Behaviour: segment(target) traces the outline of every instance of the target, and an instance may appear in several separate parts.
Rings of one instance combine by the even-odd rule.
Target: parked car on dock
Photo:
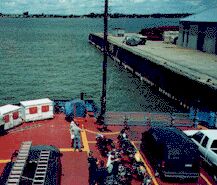
[[[145,45],[147,38],[146,36],[134,35],[130,35],[132,36],[126,36],[123,41],[123,43],[124,43],[130,46]]]
[[[141,149],[147,157],[155,172],[159,174],[161,179],[178,179],[176,180],[184,179],[197,181],[199,174],[200,168],[199,163],[200,157],[199,153],[198,148],[193,141],[186,136],[182,131],[174,127],[165,127],[159,126],[157,127],[153,127],[148,130],[142,134],[142,138]]]
[[[167,43],[176,44],[176,43],[178,39],[179,31],[164,31],[163,36],[164,43]]]
[[[192,130],[184,131],[187,136],[191,138],[193,142],[197,145],[201,155],[201,157],[205,163],[206,164],[209,166],[213,177],[216,182],[217,182],[217,129],[213,129],[215,130]]]

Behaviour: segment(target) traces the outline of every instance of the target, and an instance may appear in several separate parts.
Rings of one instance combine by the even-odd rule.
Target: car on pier
[[[147,37],[145,36],[136,35],[132,35],[130,36],[126,36],[123,41],[123,43],[127,44],[125,45],[134,46],[141,45],[145,45]]]

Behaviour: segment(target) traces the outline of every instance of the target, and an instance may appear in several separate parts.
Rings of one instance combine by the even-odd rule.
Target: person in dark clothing
[[[88,158],[89,168],[89,185],[94,185],[96,184],[97,170],[97,159],[93,157],[93,152],[91,151],[90,150]]]
[[[173,112],[171,115],[171,122],[170,126],[174,126],[175,120],[175,114]]]
[[[104,161],[101,160],[100,162],[100,166],[97,171],[97,184],[100,185],[106,185],[106,179],[108,175],[108,173],[106,168],[104,164]]]
[[[115,160],[113,163],[113,167],[112,172],[113,176],[116,181],[119,179],[117,179],[118,177],[118,172],[120,161],[119,160]]]
[[[126,129],[122,129],[118,137],[118,139],[123,140],[124,139],[128,139],[128,137],[126,133]]]
[[[125,130],[129,130],[130,128],[128,125],[128,119],[126,115],[125,116],[123,124],[124,122],[124,128]]]

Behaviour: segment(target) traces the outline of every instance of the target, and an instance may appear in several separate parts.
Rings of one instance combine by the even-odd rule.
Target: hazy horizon
[[[21,14],[27,11],[31,14],[50,14],[69,15],[73,14],[74,15],[83,15],[88,14],[92,12],[97,13],[103,13],[104,0],[99,1],[95,0],[78,0],[80,1],[74,0],[37,0],[39,1],[31,0],[1,0],[0,5],[0,13],[7,14]],[[142,14],[165,13],[196,13],[215,6],[217,5],[217,0],[109,0],[109,13],[138,14]]]

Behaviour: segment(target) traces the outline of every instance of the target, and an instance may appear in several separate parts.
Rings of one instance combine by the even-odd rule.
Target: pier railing
[[[153,126],[160,125],[166,125],[171,126],[169,125],[178,126],[185,126],[189,127],[193,126],[193,121],[189,118],[189,114],[187,113],[172,113],[174,114],[166,113],[160,113],[154,112],[156,113],[144,112],[107,112],[106,117],[106,124],[111,125],[124,125],[126,124],[130,126],[130,125],[141,126],[145,126],[149,125]]]

